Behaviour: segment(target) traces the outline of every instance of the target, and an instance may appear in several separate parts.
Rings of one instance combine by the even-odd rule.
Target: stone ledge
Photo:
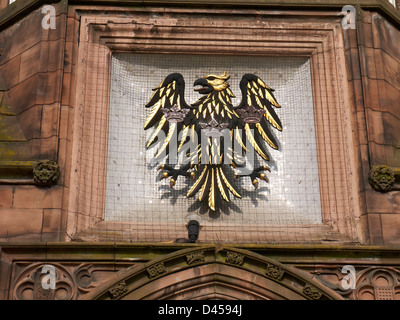
[[[33,170],[34,166],[36,165],[38,161],[0,161],[0,184],[34,184],[33,177],[32,178]]]
[[[59,179],[60,171],[57,162],[48,160],[34,160],[30,161],[0,161],[0,185],[5,184],[14,185],[12,184],[35,185],[45,187],[49,187],[57,184]]]

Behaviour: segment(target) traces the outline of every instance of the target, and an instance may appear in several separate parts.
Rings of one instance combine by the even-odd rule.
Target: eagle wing
[[[181,137],[178,150],[181,148],[186,139],[186,138],[193,114],[192,108],[186,103],[184,97],[185,83],[183,77],[180,73],[172,73],[165,78],[160,84],[159,86],[153,89],[154,92],[145,108],[151,108],[144,125],[145,130],[154,127],[155,130],[147,142],[146,147],[148,148],[153,144],[159,140],[157,138],[162,130],[166,136],[162,143],[162,144],[155,157],[156,159],[164,153],[167,149],[174,136]]]
[[[243,143],[246,138],[258,154],[265,160],[269,160],[262,142],[263,139],[268,145],[274,149],[278,149],[278,144],[271,131],[271,126],[280,131],[282,130],[282,125],[280,120],[274,109],[280,107],[273,93],[274,90],[264,83],[262,79],[253,74],[245,74],[240,83],[240,87],[242,94],[242,100],[239,106],[234,109],[238,118],[235,129],[242,129],[242,136],[238,133],[235,134],[237,141],[245,148]]]

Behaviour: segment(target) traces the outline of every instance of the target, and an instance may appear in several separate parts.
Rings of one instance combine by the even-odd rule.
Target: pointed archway
[[[98,300],[109,299],[144,300],[207,300],[218,299],[231,300],[235,299],[246,300],[278,300],[282,299],[295,300],[310,299],[321,300],[344,299],[338,294],[321,284],[309,274],[293,267],[284,265],[278,262],[249,251],[228,247],[212,245],[180,250],[139,266],[130,268],[117,275],[109,281],[82,297],[82,299],[94,299]]]

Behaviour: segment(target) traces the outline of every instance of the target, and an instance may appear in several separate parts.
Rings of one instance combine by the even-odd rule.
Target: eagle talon
[[[254,179],[252,182],[253,186],[254,184],[255,189],[257,189],[259,185],[259,183],[257,179]]]
[[[163,164],[157,169],[161,170],[165,170],[162,174],[161,180],[171,177],[170,182],[170,187],[172,188],[174,187],[179,176],[185,176],[191,178],[195,181],[196,175],[194,171],[189,172],[187,171],[193,167],[190,165],[185,165],[178,169],[174,169],[173,167]]]
[[[269,181],[269,180],[266,175],[267,174],[261,173],[259,176],[260,179],[263,180],[268,183]]]
[[[266,174],[261,171],[265,171],[266,170],[270,172],[272,171],[266,166],[264,165],[254,169],[250,174],[240,175],[236,174],[238,173],[234,173],[234,181],[235,181],[240,178],[243,177],[247,176],[251,178],[252,182],[252,183],[256,189],[259,187],[259,182],[257,178],[258,178],[261,180],[263,180],[268,183],[269,181]]]
[[[169,166],[165,164],[160,165],[157,169],[158,170],[165,170],[170,171],[174,170],[173,167]]]
[[[267,170],[267,171],[271,172],[270,168],[268,166],[264,165],[262,166],[261,166],[255,169],[253,172],[258,172],[256,173],[263,171]]]
[[[169,173],[167,172],[163,172],[162,175],[161,180],[165,179],[169,177]]]

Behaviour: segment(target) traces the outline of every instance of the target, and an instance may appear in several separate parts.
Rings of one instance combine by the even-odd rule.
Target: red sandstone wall
[[[43,16],[39,8],[12,26],[0,32],[0,43],[2,51],[0,58],[0,71],[7,89],[5,94],[10,105],[16,113],[24,134],[28,141],[33,159],[57,159],[61,169],[61,178],[57,186],[46,189],[28,185],[0,185],[0,240],[38,240],[43,241],[64,240],[69,183],[66,178],[70,169],[71,127],[75,88],[76,62],[71,60],[78,45],[78,21],[71,9],[68,15],[66,9],[61,4],[55,5],[57,11],[56,30],[45,30],[40,27]],[[348,67],[348,75],[353,91],[354,114],[357,120],[355,126],[359,140],[360,175],[364,177],[360,182],[363,191],[364,217],[367,221],[371,244],[400,244],[400,191],[392,191],[384,195],[372,190],[368,183],[368,171],[371,165],[382,164],[400,167],[400,152],[394,153],[400,145],[400,34],[400,27],[389,22],[377,13],[364,12],[358,19],[357,30],[344,31],[346,42],[346,56]]]
[[[399,26],[395,26],[384,18],[379,13],[363,11],[358,18],[357,29],[346,32],[346,53],[350,83],[354,89],[353,94],[354,112],[357,119],[361,165],[360,166],[360,173],[364,178],[360,187],[364,192],[365,213],[368,220],[368,225],[371,244],[400,245],[400,191],[394,191],[383,193],[372,190],[368,182],[368,173],[371,166],[376,165],[386,165],[396,167],[400,167],[400,101],[400,33]]]
[[[18,122],[28,142],[31,154],[25,157],[33,159],[56,159],[60,157],[59,139],[60,133],[60,119],[62,92],[62,82],[64,71],[64,53],[66,42],[66,11],[62,5],[55,5],[56,11],[56,29],[42,29],[41,23],[44,16],[39,8],[0,33],[0,41],[2,52],[0,59],[0,72],[7,90],[3,93],[8,105],[17,116]],[[0,185],[0,240],[20,239],[45,241],[58,239],[61,223],[61,213],[63,189],[63,179],[58,186],[49,188],[40,188],[30,185]],[[65,172],[63,166],[60,171]]]

